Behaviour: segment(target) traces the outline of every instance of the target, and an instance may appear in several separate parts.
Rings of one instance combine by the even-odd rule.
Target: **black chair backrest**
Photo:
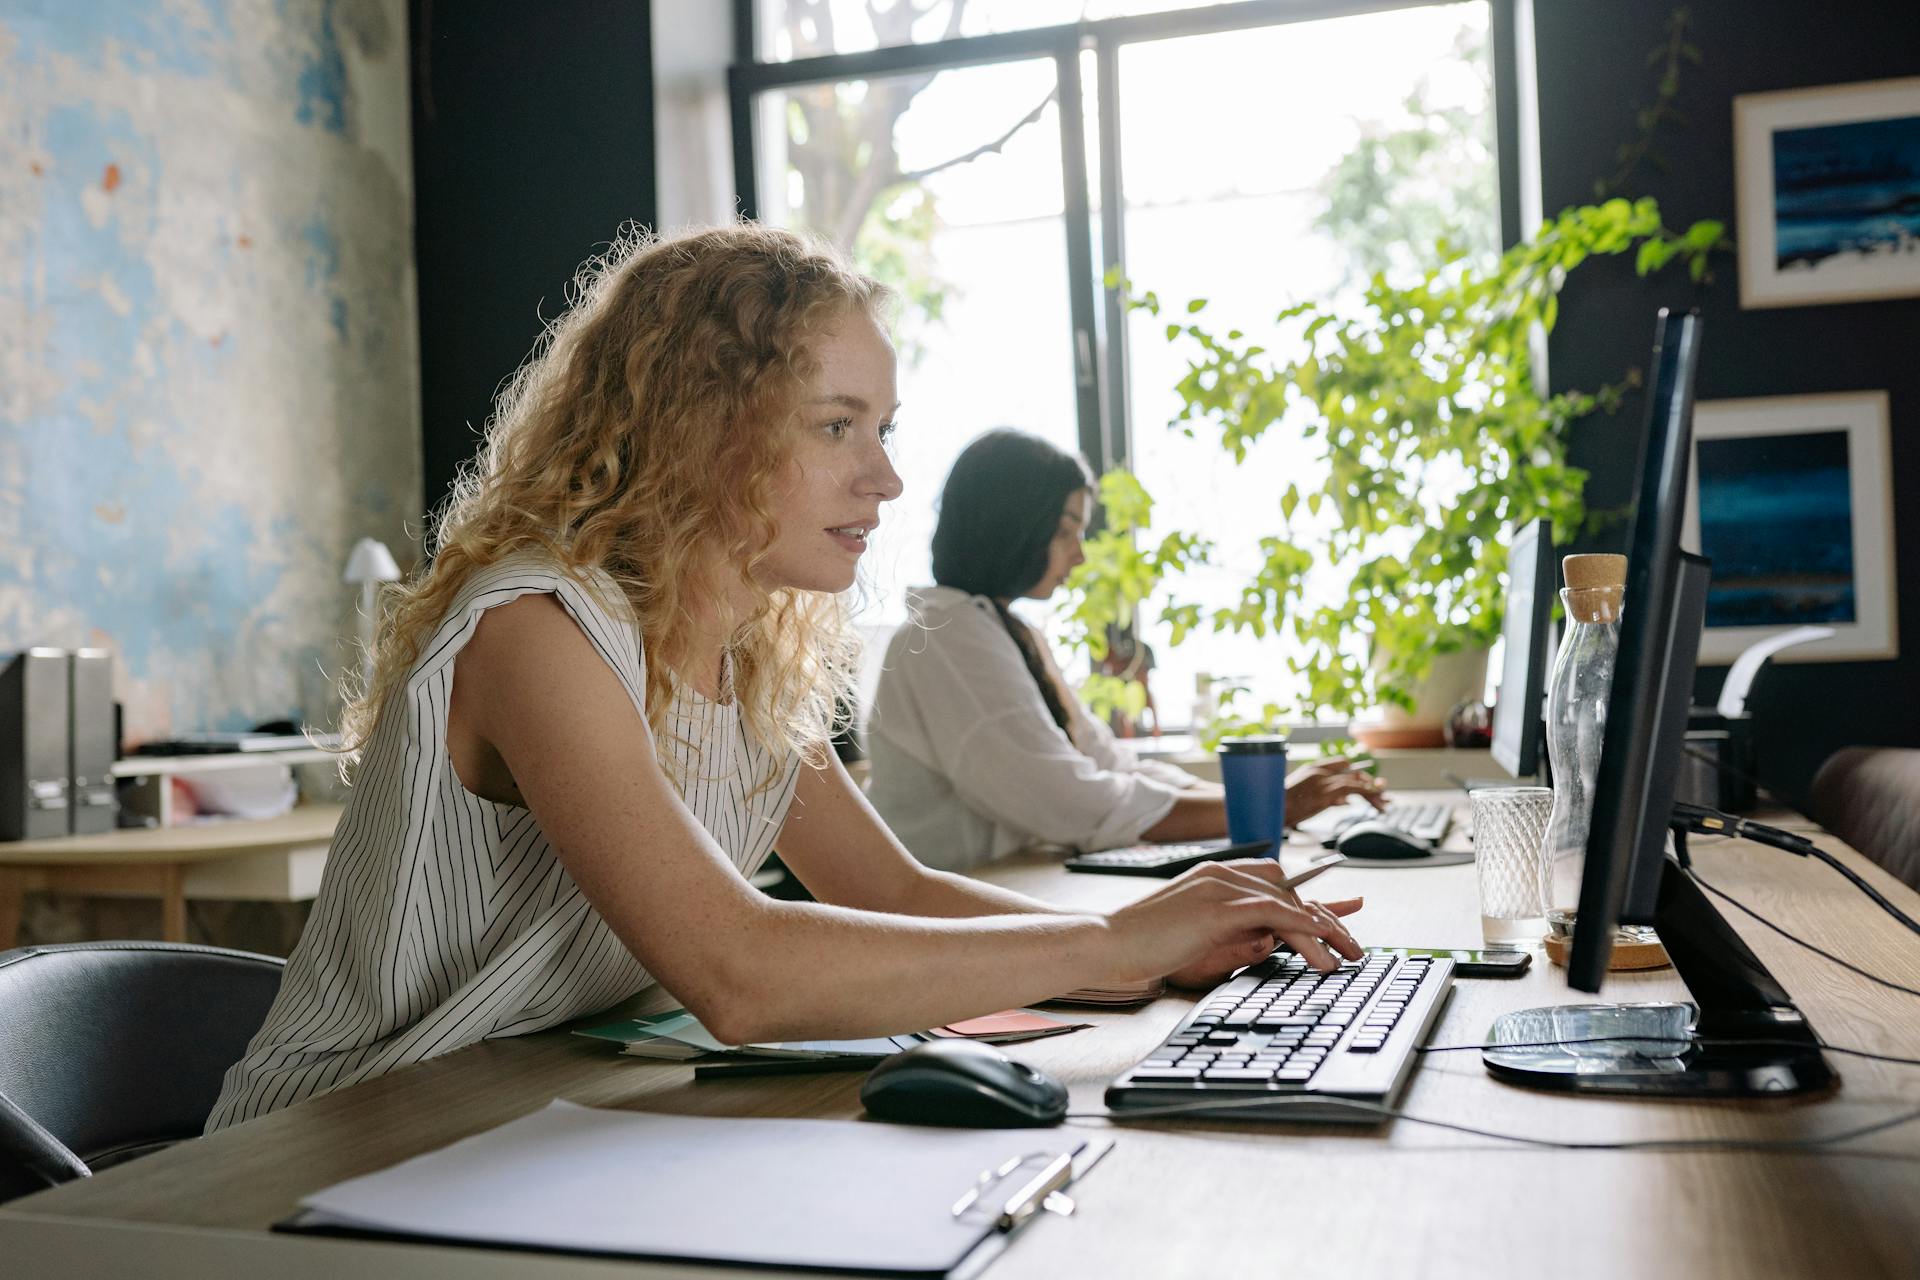
[[[279,958],[211,947],[139,941],[25,947],[0,953],[0,1200],[40,1189],[201,1132],[220,1090],[225,1071],[241,1057],[277,992],[284,964]]]

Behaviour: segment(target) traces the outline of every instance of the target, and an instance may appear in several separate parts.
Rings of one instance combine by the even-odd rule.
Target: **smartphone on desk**
[[[1454,974],[1459,977],[1506,978],[1518,977],[1529,969],[1532,958],[1530,951],[1494,949],[1395,947],[1377,947],[1370,950],[1413,957],[1448,958],[1455,961]]]

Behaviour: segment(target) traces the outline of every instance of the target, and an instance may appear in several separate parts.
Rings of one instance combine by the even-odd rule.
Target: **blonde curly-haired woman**
[[[439,518],[431,566],[399,589],[379,640],[373,679],[348,710],[347,737],[360,759],[316,904],[265,1024],[226,1079],[210,1130],[485,1039],[537,1031],[643,993],[687,1007],[725,1042],[893,1034],[1032,1002],[1079,986],[1168,974],[1205,982],[1287,940],[1322,968],[1360,951],[1337,917],[1359,905],[1301,903],[1266,864],[1212,864],[1115,913],[1071,912],[919,865],[874,815],[827,746],[857,672],[843,598],[883,506],[902,489],[886,448],[897,406],[894,353],[883,331],[887,292],[825,250],[785,231],[743,224],[660,240],[631,235],[581,274],[575,301],[501,398],[483,453]],[[817,901],[774,901],[747,878],[775,847]]]

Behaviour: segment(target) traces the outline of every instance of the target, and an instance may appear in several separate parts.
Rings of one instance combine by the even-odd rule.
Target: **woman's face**
[[[1027,598],[1044,600],[1051,596],[1064,582],[1073,568],[1085,561],[1083,543],[1092,513],[1092,493],[1084,488],[1068,496],[1049,545],[1047,569],[1039,582],[1025,594]]]
[[[755,573],[764,587],[840,592],[854,584],[858,562],[879,519],[880,503],[899,497],[903,486],[886,448],[898,403],[894,352],[890,342],[867,315],[849,315],[823,337],[817,349],[820,367],[802,396],[793,447],[768,503],[778,532]]]

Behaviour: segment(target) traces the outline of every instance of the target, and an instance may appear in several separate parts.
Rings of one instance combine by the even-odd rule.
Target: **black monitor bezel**
[[[1598,992],[1609,964],[1615,927],[1624,919],[1649,919],[1649,913],[1629,912],[1629,890],[1644,905],[1659,881],[1672,800],[1672,778],[1658,779],[1663,704],[1677,607],[1676,592],[1682,556],[1679,545],[1687,498],[1694,383],[1699,351],[1698,312],[1674,315],[1662,308],[1657,319],[1646,429],[1640,448],[1633,529],[1615,670],[1608,701],[1608,719],[1594,791],[1593,809],[1567,981],[1578,990]]]

